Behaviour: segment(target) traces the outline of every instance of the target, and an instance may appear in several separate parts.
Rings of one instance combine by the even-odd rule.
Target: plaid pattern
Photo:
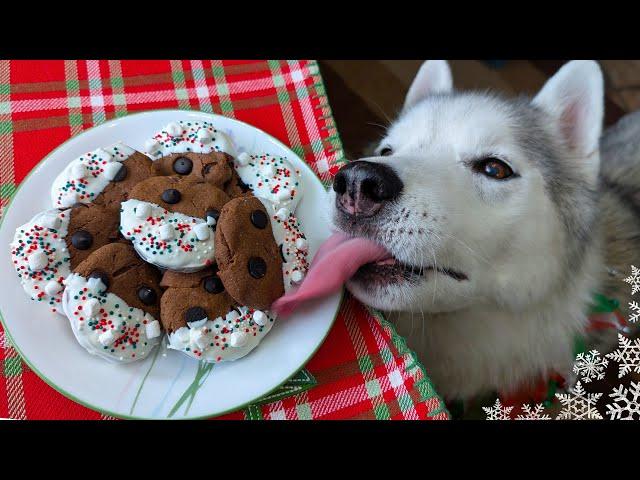
[[[344,161],[343,153],[317,64],[313,61],[230,61],[200,60],[144,61],[93,60],[83,61],[4,61],[0,62],[0,210],[7,205],[18,184],[43,157],[65,140],[87,128],[129,113],[162,108],[194,109],[233,117],[256,126],[287,144],[309,164],[326,185]],[[325,342],[306,367],[290,383],[291,394],[266,398],[258,405],[218,418],[235,419],[446,419],[450,416],[414,355],[395,331],[378,313],[370,311],[347,294],[335,324]],[[47,385],[23,363],[0,327],[0,416],[21,419],[114,419],[79,405],[61,395]]]

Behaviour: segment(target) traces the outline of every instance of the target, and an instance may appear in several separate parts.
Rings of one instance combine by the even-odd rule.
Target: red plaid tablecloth
[[[107,120],[134,112],[165,108],[193,109],[230,116],[254,125],[281,140],[309,164],[323,182],[327,183],[343,161],[341,143],[335,127],[317,63],[313,61],[125,61],[111,60],[89,61],[4,61],[0,62],[0,209],[7,205],[17,186],[37,163],[53,149],[73,135]],[[421,366],[392,327],[378,314],[346,295],[335,324],[323,345],[306,366],[306,370],[316,380],[316,385],[306,391],[221,417],[235,419],[448,419],[449,415]],[[66,398],[45,383],[22,361],[0,326],[0,417],[23,419],[89,419],[112,418],[86,408]]]

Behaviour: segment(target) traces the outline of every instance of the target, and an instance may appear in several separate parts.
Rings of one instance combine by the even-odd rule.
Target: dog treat
[[[286,208],[282,207],[270,215],[273,232],[283,261],[282,267],[284,284],[284,289],[287,292],[302,282],[309,268],[308,257],[309,244],[302,230],[299,222],[295,215]]]
[[[91,253],[101,247],[116,240],[118,233],[119,215],[117,211],[100,205],[89,205],[79,204],[75,207],[64,211],[54,209],[39,213],[31,221],[17,229],[10,247],[13,262],[25,292],[34,300],[48,303],[54,311],[58,311],[63,288],[63,281],[73,268],[81,262]]]
[[[215,238],[215,257],[219,270],[218,274],[225,286],[228,293],[238,304],[259,309],[267,309],[273,301],[282,295],[284,291],[282,275],[282,261],[273,233],[267,210],[257,197],[239,197],[228,202],[222,209],[218,223]]]
[[[283,157],[278,157],[267,154],[253,155],[243,152],[234,161],[235,168],[240,178],[252,191],[255,196],[266,200],[273,204],[275,209],[285,207],[294,212],[302,194],[302,186],[300,180],[300,171],[296,169]]]
[[[124,243],[113,243],[96,250],[74,270],[65,281],[65,288],[63,296],[63,309],[70,322],[74,334],[79,343],[90,353],[111,361],[125,363],[145,358],[152,349],[159,343],[162,333],[159,321],[161,291],[160,286],[160,274],[155,268],[142,261],[130,246]]]
[[[208,183],[184,177],[159,177],[150,178],[139,183],[132,189],[129,200],[122,204],[121,215],[121,232],[126,239],[130,240],[138,253],[144,260],[159,267],[177,271],[191,272],[200,270],[214,263],[214,234],[222,207],[228,202],[229,198],[222,190]]]
[[[51,193],[52,205],[57,208],[67,208],[79,203],[94,203],[117,208],[120,202],[128,199],[128,193],[135,184],[150,176],[151,161],[144,155],[121,143],[117,143],[108,147],[97,149],[81,156],[69,163],[53,182]]]

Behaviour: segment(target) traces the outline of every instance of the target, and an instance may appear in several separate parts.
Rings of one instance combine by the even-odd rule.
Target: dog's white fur
[[[447,399],[466,398],[496,390],[508,393],[551,372],[569,372],[573,359],[574,337],[587,326],[586,307],[606,268],[601,237],[595,226],[574,270],[568,273],[569,235],[574,235],[561,215],[563,207],[550,195],[548,171],[531,157],[517,120],[517,112],[506,103],[489,94],[449,95],[453,87],[451,71],[446,61],[427,61],[421,68],[408,93],[402,113],[389,129],[370,161],[389,164],[405,184],[402,196],[382,211],[374,226],[360,227],[340,222],[334,192],[330,192],[330,217],[335,228],[356,235],[365,235],[384,245],[402,263],[443,267],[465,273],[469,279],[461,281],[436,271],[425,273],[426,281],[391,283],[380,286],[352,280],[347,287],[358,299],[377,308],[397,313],[397,326],[426,367],[439,392]],[[603,123],[603,80],[599,66],[594,61],[572,61],[551,78],[530,104],[541,114],[548,146],[580,184],[596,189],[600,158],[598,146]],[[520,177],[499,182],[471,170],[469,161],[492,156],[506,161]],[[394,150],[391,156],[380,157],[380,151],[387,146]],[[530,142],[542,141],[533,134]]]

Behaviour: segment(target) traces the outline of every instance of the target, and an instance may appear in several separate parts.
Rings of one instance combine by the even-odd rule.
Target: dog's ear
[[[429,95],[440,93],[449,93],[453,87],[453,83],[451,71],[448,63],[444,60],[428,60],[423,63],[418,72],[410,87],[406,97],[403,109],[406,110],[422,99]]]
[[[599,66],[595,61],[580,60],[567,63],[550,79],[534,99],[533,104],[539,107],[551,115],[566,144],[577,157],[590,157],[598,148],[603,125],[604,96],[603,76]],[[597,161],[598,156],[593,155]]]

